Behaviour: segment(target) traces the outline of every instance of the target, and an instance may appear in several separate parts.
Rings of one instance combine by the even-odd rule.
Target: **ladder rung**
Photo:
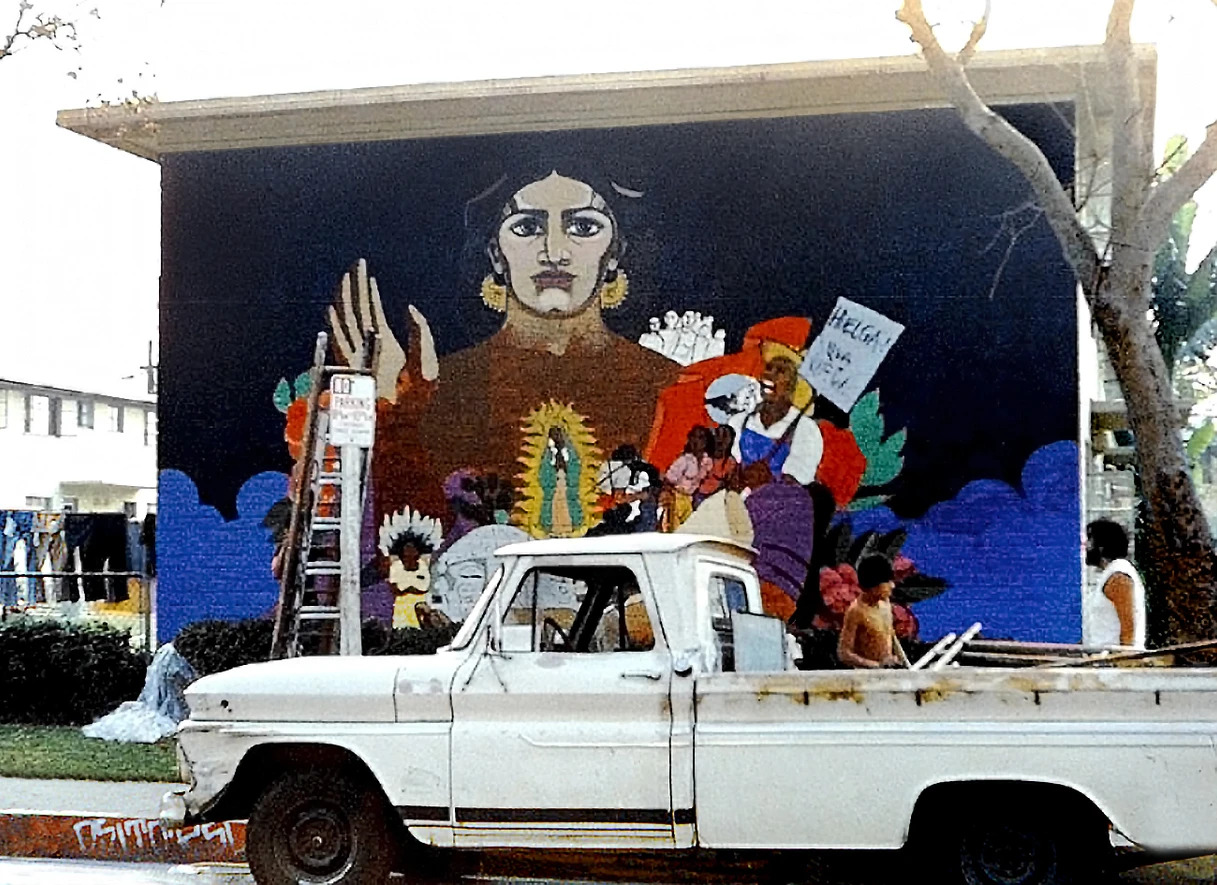
[[[371,369],[356,368],[345,366],[327,365],[323,367],[323,371],[328,374],[373,376],[376,373]]]
[[[337,563],[311,563],[305,566],[305,574],[312,576],[339,576],[341,573],[341,566]]]
[[[311,526],[314,531],[318,531],[323,530],[327,531],[341,527],[341,519],[334,517],[314,517],[312,521]]]
[[[338,620],[340,616],[338,612],[301,612],[299,618],[301,622],[310,621],[331,621]]]
[[[300,605],[299,610],[302,614],[307,613],[337,613],[339,610],[338,606],[332,605]]]

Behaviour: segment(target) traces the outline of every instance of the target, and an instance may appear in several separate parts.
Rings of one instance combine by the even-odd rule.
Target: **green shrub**
[[[273,633],[273,622],[269,619],[261,618],[236,621],[208,620],[195,622],[182,628],[174,640],[175,649],[189,662],[200,677],[246,664],[266,661],[269,657]]]
[[[0,623],[0,722],[48,725],[79,725],[88,723],[112,710],[124,701],[137,698],[142,688],[148,661],[146,656],[132,649],[126,632],[104,624],[67,622],[55,620],[20,617]]]
[[[420,628],[405,628],[391,629],[382,622],[370,619],[363,623],[362,638],[364,655],[409,655],[434,654],[438,648],[452,641],[461,624]]]

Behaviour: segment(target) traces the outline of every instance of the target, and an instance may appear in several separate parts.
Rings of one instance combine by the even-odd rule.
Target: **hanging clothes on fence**
[[[142,527],[139,521],[131,519],[126,522],[125,528],[126,536],[126,547],[128,570],[143,574],[145,570],[145,553],[141,541],[141,535]]]
[[[81,514],[71,513],[65,515],[63,532],[66,551],[64,568],[64,572],[77,572],[81,570],[78,566],[80,556],[79,552],[91,534],[93,525],[90,514]],[[69,577],[63,580],[58,601],[76,601],[81,598],[79,578]]]
[[[16,571],[15,553],[19,542],[24,542],[26,553],[26,561],[30,559],[29,552],[35,550],[33,532],[34,512],[30,511],[0,511],[0,567],[0,571]],[[0,604],[7,606],[16,606],[18,599],[18,586],[15,578],[8,576],[0,576]]]
[[[126,515],[119,513],[86,514],[93,522],[89,535],[81,547],[81,566],[83,572],[118,571],[129,571],[127,555]],[[103,578],[95,576],[87,576],[82,580],[84,597],[88,601],[120,602],[128,598],[126,578]]]
[[[68,514],[65,518],[64,534],[69,553],[66,571],[94,572],[109,571],[128,571],[126,516],[120,513]],[[129,598],[125,578],[107,578],[87,574],[81,578],[69,577],[64,580],[64,594],[68,600],[77,601],[82,594],[86,601],[122,602]],[[79,549],[79,570],[74,554]]]
[[[31,566],[31,570],[63,571],[67,564],[67,548],[64,537],[64,514],[56,512],[39,512],[34,515],[35,561]],[[60,597],[61,578],[43,578],[38,580],[36,599],[40,602],[51,602],[58,601]]]
[[[156,528],[156,512],[149,512],[145,517],[142,524],[140,540],[145,552],[144,563],[144,574],[148,577],[156,577],[156,548],[155,544]]]

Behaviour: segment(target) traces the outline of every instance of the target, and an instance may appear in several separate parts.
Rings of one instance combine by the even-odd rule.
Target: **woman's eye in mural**
[[[590,213],[575,216],[567,220],[566,231],[569,236],[580,238],[591,238],[605,230],[608,225],[606,220]]]
[[[513,220],[509,220],[506,226],[507,230],[514,235],[521,238],[531,238],[545,234],[545,225],[538,216],[526,215]]]

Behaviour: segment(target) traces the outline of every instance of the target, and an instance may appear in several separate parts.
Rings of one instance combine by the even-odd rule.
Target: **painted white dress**
[[[1083,646],[1090,647],[1120,646],[1120,625],[1118,613],[1114,604],[1103,592],[1103,588],[1111,577],[1117,574],[1127,575],[1133,583],[1134,639],[1131,648],[1142,649],[1146,648],[1146,625],[1145,592],[1141,579],[1134,566],[1125,559],[1118,559],[1108,565],[1093,586],[1086,586],[1083,590],[1082,608]]]

